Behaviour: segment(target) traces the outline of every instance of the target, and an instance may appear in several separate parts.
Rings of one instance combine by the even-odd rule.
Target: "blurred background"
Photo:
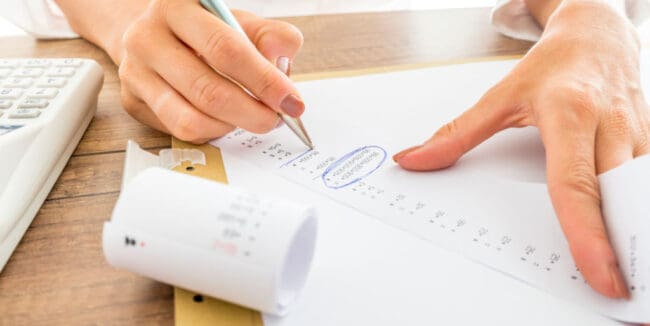
[[[234,9],[242,9],[254,12],[260,15],[271,17],[307,15],[341,13],[377,11],[416,10],[424,10],[448,8],[479,7],[489,7],[495,4],[497,0],[225,0]],[[2,17],[2,13],[0,10],[0,37],[5,36],[24,35],[21,29],[14,26],[6,19]],[[12,0],[15,1],[24,1],[22,0]]]

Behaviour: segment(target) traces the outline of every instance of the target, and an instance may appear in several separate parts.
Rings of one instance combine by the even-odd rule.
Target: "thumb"
[[[303,36],[299,29],[293,25],[289,23],[281,21],[264,19],[247,12],[241,11],[236,11],[235,15],[250,39],[261,54],[286,74],[290,74],[290,64],[301,48],[303,44]]]
[[[393,158],[395,162],[405,169],[420,171],[441,169],[451,166],[466,153],[496,133],[506,128],[517,126],[524,126],[526,118],[524,110],[517,110],[515,105],[510,104],[513,98],[513,92],[506,90],[501,87],[495,87],[480,99],[478,103],[458,117],[442,127],[427,141],[422,145],[413,147],[396,154]]]

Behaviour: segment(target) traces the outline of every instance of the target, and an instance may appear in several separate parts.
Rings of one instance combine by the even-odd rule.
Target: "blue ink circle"
[[[385,161],[387,157],[387,152],[383,148],[374,145],[370,145],[359,148],[351,152],[346,154],[336,161],[334,162],[325,169],[321,176],[321,178],[325,186],[332,189],[340,189],[351,185],[358,182],[367,177],[373,173],[381,167]],[[378,164],[363,175],[356,178],[342,185],[332,185],[328,184],[327,178],[330,173],[356,154],[365,150],[378,150],[382,156]]]

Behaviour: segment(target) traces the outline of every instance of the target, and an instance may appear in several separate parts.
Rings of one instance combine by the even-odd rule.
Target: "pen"
[[[243,35],[248,39],[247,35],[232,13],[223,1],[224,0],[200,0],[201,5],[210,12],[214,14],[231,27]],[[282,113],[277,113],[283,121],[298,137],[303,143],[311,149],[313,149],[313,144],[302,122],[299,118],[294,118]]]

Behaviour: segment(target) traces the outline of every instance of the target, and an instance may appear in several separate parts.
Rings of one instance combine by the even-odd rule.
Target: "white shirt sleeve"
[[[56,4],[51,0],[0,0],[0,15],[33,36],[40,39],[69,38],[74,38],[79,36],[72,31],[64,15]]]
[[[493,9],[491,15],[491,22],[499,32],[509,37],[531,41],[538,41],[542,33],[542,29],[530,14],[524,0],[497,0],[497,4]],[[635,25],[640,26],[650,15],[650,0],[607,0],[612,6],[628,16]]]

